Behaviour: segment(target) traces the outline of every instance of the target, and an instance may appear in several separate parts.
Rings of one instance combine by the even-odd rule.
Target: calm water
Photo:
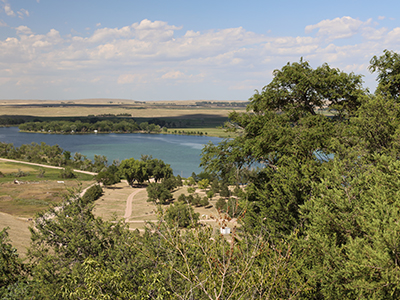
[[[139,160],[142,154],[152,155],[154,158],[158,158],[171,165],[175,175],[180,175],[184,177],[190,176],[192,172],[200,172],[202,168],[199,168],[201,151],[204,145],[210,141],[217,145],[222,140],[221,138],[200,136],[165,135],[161,134],[96,134],[74,135],[45,134],[35,133],[20,133],[17,127],[12,127],[8,128],[0,128],[0,142],[13,143],[16,147],[34,142],[38,143],[45,142],[46,144],[53,145],[57,144],[62,148],[73,153],[78,152],[93,160],[95,155],[105,155],[108,159],[109,163],[116,159],[121,160],[133,157]]]

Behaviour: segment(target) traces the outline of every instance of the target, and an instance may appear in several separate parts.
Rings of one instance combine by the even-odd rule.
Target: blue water
[[[141,155],[151,155],[171,165],[175,175],[180,175],[184,177],[190,176],[192,172],[198,173],[202,170],[199,166],[200,162],[200,156],[203,146],[210,141],[216,145],[223,139],[214,137],[198,136],[169,135],[163,134],[142,134],[138,133],[130,134],[96,134],[72,135],[29,133],[19,132],[18,127],[11,127],[9,128],[0,128],[0,142],[13,143],[16,147],[34,142],[39,143],[44,142],[50,145],[58,144],[63,149],[69,151],[73,154],[77,152],[87,156],[88,158],[93,159],[95,155],[103,155],[107,157],[109,164],[114,160],[121,160],[131,158],[140,159]]]

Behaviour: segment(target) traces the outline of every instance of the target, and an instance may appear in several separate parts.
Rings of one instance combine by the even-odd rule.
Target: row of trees
[[[245,214],[239,220],[240,230],[235,229],[228,240],[207,226],[196,226],[197,216],[190,206],[181,202],[170,206],[166,213],[160,211],[159,222],[148,226],[144,234],[128,231],[122,223],[108,223],[92,215],[92,204],[83,204],[81,199],[70,196],[62,208],[39,216],[32,231],[32,246],[29,252],[29,263],[23,264],[15,255],[3,232],[0,236],[3,250],[11,266],[3,269],[0,291],[10,298],[67,299],[144,299],[396,299],[400,298],[399,279],[400,263],[400,196],[400,108],[397,76],[400,72],[400,55],[386,50],[384,55],[371,60],[371,70],[377,72],[379,85],[375,95],[362,88],[360,76],[342,72],[326,65],[313,69],[306,61],[286,65],[275,72],[272,82],[252,97],[246,113],[232,113],[229,128],[238,133],[237,137],[216,145],[209,144],[203,149],[202,163],[207,175],[237,186],[245,184],[245,189],[231,206],[239,206]],[[178,221],[190,218],[190,230],[182,230]],[[333,118],[318,114],[320,109],[332,108]],[[219,218],[219,226],[224,227],[229,216]]]
[[[94,122],[96,123],[83,122],[79,120],[75,121],[52,121],[32,122],[28,122],[19,125],[19,129],[23,131],[37,132],[70,133],[84,133],[97,131],[98,132],[114,132],[129,133],[141,131],[150,132],[161,132],[161,127],[153,123],[143,122],[138,124],[132,119],[118,119],[114,120],[105,120]]]
[[[93,160],[88,159],[86,156],[76,152],[72,158],[71,152],[63,149],[57,145],[50,146],[43,142],[40,144],[34,143],[21,145],[20,147],[15,147],[13,144],[0,142],[0,157],[26,161],[63,167],[68,166],[77,169],[94,172],[99,172],[108,166],[108,162],[106,156],[95,155]]]

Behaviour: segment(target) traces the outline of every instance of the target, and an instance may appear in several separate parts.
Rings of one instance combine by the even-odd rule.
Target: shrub
[[[208,206],[209,205],[209,201],[207,197],[203,197],[200,202],[200,206]]]
[[[39,174],[36,176],[39,178],[43,178],[44,177],[45,169],[41,168],[40,170],[39,168]]]
[[[12,177],[19,177],[17,178],[22,177],[29,176],[30,174],[29,172],[25,172],[20,169],[18,169],[18,172],[14,173],[12,173]]]
[[[187,200],[185,194],[181,193],[183,194],[180,194],[179,198],[178,196],[178,201],[181,202],[186,202]]]
[[[66,179],[76,178],[76,175],[75,175],[70,167],[67,167],[63,169],[60,172],[60,177]]]
[[[214,192],[211,190],[207,192],[207,197],[211,199],[214,195]]]
[[[229,189],[227,185],[223,185],[221,188],[220,192],[220,196],[223,197],[229,197],[231,194]]]
[[[216,204],[217,211],[218,210],[224,211],[226,210],[226,206],[227,206],[226,202],[224,198],[219,198],[219,199]]]
[[[93,202],[102,196],[103,192],[103,191],[100,185],[93,185],[93,186],[86,190],[85,194],[82,197],[83,202],[87,204]]]
[[[196,194],[193,199],[191,203],[191,204],[196,206],[200,206],[201,197],[197,194]]]
[[[192,227],[196,225],[199,219],[199,213],[194,213],[194,211],[192,207],[191,206],[181,202],[177,202],[179,203],[173,204],[166,210],[165,218],[168,223],[176,224],[180,227],[184,228],[188,227]]]

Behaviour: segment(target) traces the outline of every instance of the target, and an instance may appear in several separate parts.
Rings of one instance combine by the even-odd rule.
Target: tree
[[[148,176],[154,178],[155,182],[158,182],[159,180],[173,176],[173,171],[169,164],[165,164],[162,160],[149,158],[148,160],[146,156],[146,167],[148,172]]]
[[[150,183],[146,189],[147,191],[148,197],[148,201],[156,203],[158,200],[160,204],[165,204],[168,200],[172,199],[172,195],[170,191],[161,183]]]
[[[10,299],[14,297],[19,288],[20,290],[24,284],[28,279],[28,270],[19,257],[16,249],[11,245],[8,234],[7,229],[9,228],[3,228],[0,232],[0,295],[1,299]]]
[[[301,114],[308,113],[315,115],[318,109],[326,107],[331,107],[341,111],[353,112],[359,105],[358,99],[363,93],[361,75],[356,75],[352,73],[348,74],[324,64],[316,69],[312,69],[308,62],[301,59],[299,63],[289,63],[280,70],[274,70],[273,74],[274,78],[269,84],[264,87],[261,93],[257,91],[250,100],[251,102],[250,106],[255,113],[261,113],[265,111],[281,111],[290,112],[292,118],[297,119]]]
[[[203,179],[199,181],[198,184],[199,188],[204,190],[205,189],[209,186],[209,180],[207,179]]]
[[[374,155],[374,161],[359,156],[357,151],[354,156],[349,159],[340,159],[336,158],[326,166],[324,178],[315,188],[309,200],[301,206],[301,213],[304,218],[305,233],[299,242],[303,251],[308,253],[304,258],[304,269],[306,276],[312,280],[316,289],[315,298],[348,299],[396,299],[400,297],[398,282],[400,275],[400,243],[398,237],[400,233],[400,203],[399,199],[400,181],[398,174],[400,167],[400,161],[385,155]]]
[[[140,161],[133,158],[123,160],[119,166],[119,169],[122,175],[127,179],[128,183],[132,186],[135,180],[140,184],[144,182],[146,180],[148,180],[148,175],[147,171],[146,162]]]
[[[391,97],[394,99],[398,100],[400,95],[400,55],[394,51],[384,50],[384,54],[379,57],[375,56],[370,60],[370,64],[369,69],[371,73],[378,72],[378,77],[377,75],[378,86],[376,92],[385,96],[386,97]]]
[[[39,214],[35,220],[32,228],[30,228],[32,241],[31,246],[28,250],[33,275],[29,288],[32,298],[49,299],[71,299],[70,296],[78,287],[85,286],[85,261],[93,256],[100,264],[110,267],[115,259],[121,258],[128,250],[119,243],[126,243],[132,236],[121,222],[106,222],[92,214],[93,204],[83,201],[74,190],[68,195],[63,203],[58,207],[53,207],[48,211]]]
[[[198,221],[199,217],[199,213],[195,213],[193,209],[190,205],[187,204],[182,202],[178,202],[169,206],[170,207],[166,210],[165,217],[166,221],[172,224],[176,224],[180,227],[185,228],[190,226],[192,227],[196,225]]]
[[[95,176],[95,178],[98,183],[102,183],[106,186],[112,185],[116,183],[120,182],[119,172],[118,171],[118,167],[114,164],[110,166],[105,170],[100,172]]]

